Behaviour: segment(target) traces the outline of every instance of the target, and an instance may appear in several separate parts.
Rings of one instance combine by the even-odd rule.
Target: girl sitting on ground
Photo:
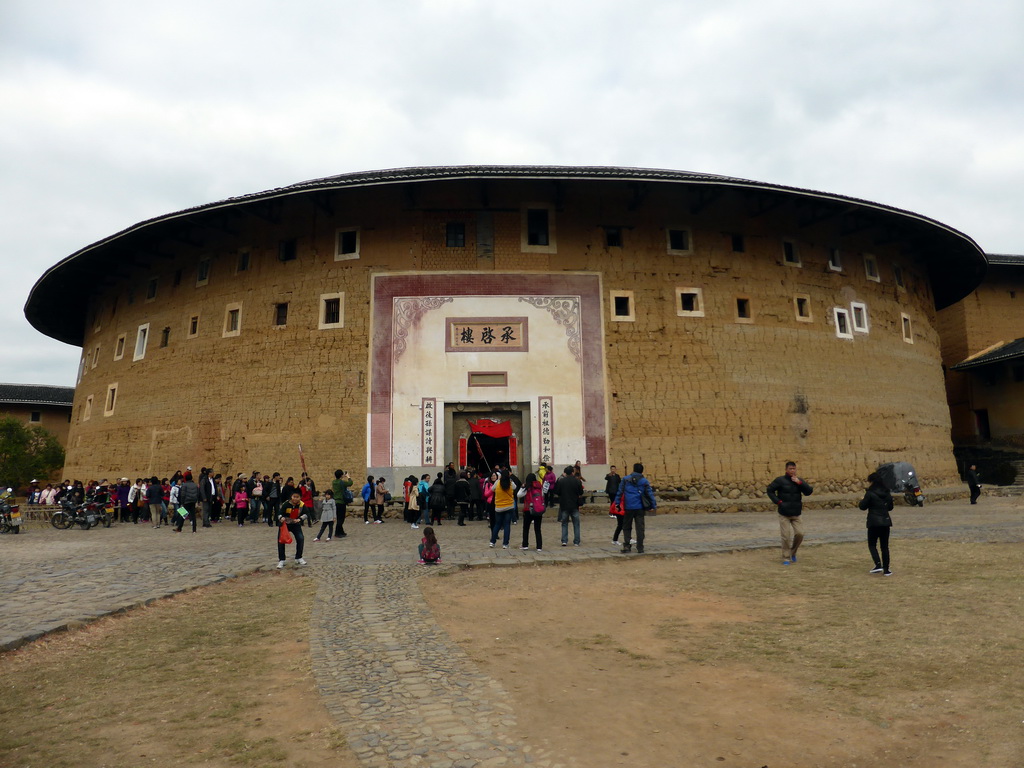
[[[441,556],[439,544],[432,527],[428,526],[424,529],[422,540],[418,548],[420,564],[435,564],[440,562]]]

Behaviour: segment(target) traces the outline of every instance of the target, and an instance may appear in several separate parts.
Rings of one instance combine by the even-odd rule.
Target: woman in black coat
[[[893,500],[890,492],[876,472],[868,476],[869,487],[859,505],[860,510],[867,510],[867,532],[868,544],[874,565],[870,573],[890,576],[890,556],[888,544],[892,521],[889,513],[893,508]],[[875,544],[880,544],[881,558]]]

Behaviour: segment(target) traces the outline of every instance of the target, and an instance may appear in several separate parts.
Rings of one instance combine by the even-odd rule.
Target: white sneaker
[[[616,540],[612,540],[611,544],[622,547],[620,542]]]
[[[331,537],[327,537],[326,540],[327,542],[331,541]]]
[[[509,550],[509,545],[506,544],[505,546],[504,544],[502,548],[507,550],[508,548]]]
[[[494,548],[495,547],[495,543],[494,542],[490,542],[489,545],[490,548]]]
[[[413,529],[418,529],[419,527],[420,526],[414,523],[414,524],[411,525],[412,530]]]
[[[633,537],[630,541],[631,546],[632,545],[637,543],[637,540],[634,538]]]
[[[365,520],[364,523],[365,524],[369,524],[370,522],[369,520]]]
[[[283,569],[286,565],[286,561],[282,560],[281,562],[280,560],[277,566],[278,569]]]
[[[307,563],[303,558],[299,558],[297,559],[296,560],[296,564],[299,565],[306,565]]]

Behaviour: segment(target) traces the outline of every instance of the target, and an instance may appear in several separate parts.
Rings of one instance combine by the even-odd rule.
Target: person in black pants
[[[966,481],[969,487],[970,493],[970,504],[976,504],[981,492],[981,486],[979,477],[977,471],[976,465],[971,464],[966,473]]]
[[[890,492],[883,483],[878,473],[873,473],[868,476],[869,486],[858,508],[867,511],[867,535],[869,549],[874,565],[869,573],[873,574],[893,575],[890,569],[889,537],[892,525],[890,512],[893,508],[893,500]],[[878,546],[881,550],[881,558],[879,557]]]
[[[304,545],[303,525],[308,518],[299,491],[292,491],[290,498],[283,504],[276,522],[279,526],[286,527],[294,540],[296,546],[295,561],[297,565],[306,565],[306,561],[302,558]],[[277,548],[279,560],[277,568],[282,570],[286,564],[285,544],[280,540],[282,533],[279,529]]]

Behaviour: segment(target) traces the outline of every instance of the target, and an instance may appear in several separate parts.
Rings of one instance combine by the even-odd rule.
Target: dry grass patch
[[[314,590],[312,581],[296,573],[257,574],[181,595],[120,616],[109,617],[74,632],[53,635],[0,658],[0,765],[81,768],[155,765],[194,766],[354,766],[358,764],[327,715],[312,684],[308,654],[309,616]]]
[[[471,656],[515,695],[521,731],[531,740],[583,765],[845,766],[882,764],[908,766],[1003,766],[1024,764],[1024,655],[1021,577],[1024,558],[1020,545],[959,544],[893,540],[894,577],[870,576],[866,544],[806,547],[797,566],[781,568],[773,550],[667,560],[631,558],[576,566],[469,571],[447,580],[428,580],[423,586],[436,615]]]

